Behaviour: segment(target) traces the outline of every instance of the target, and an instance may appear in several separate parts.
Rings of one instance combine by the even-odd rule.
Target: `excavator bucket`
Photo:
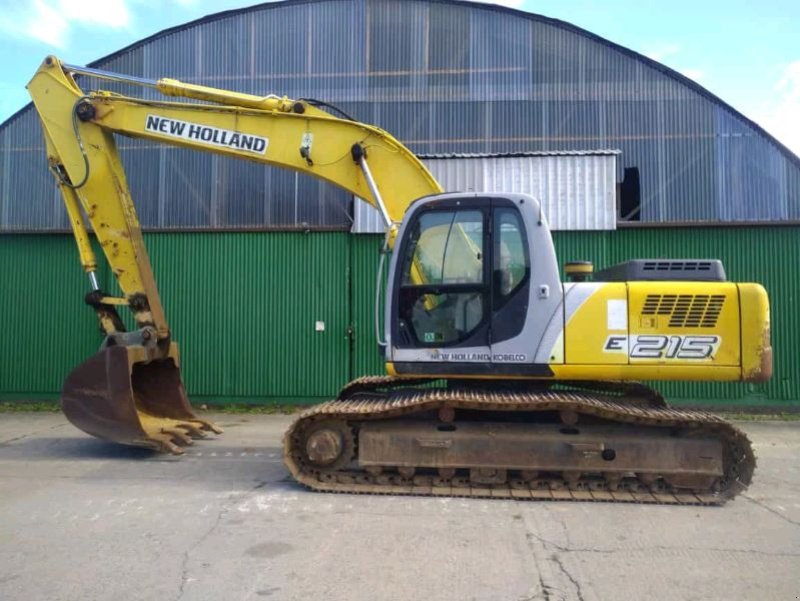
[[[147,361],[141,361],[141,347],[112,346],[99,351],[72,371],[67,378],[62,389],[61,403],[64,414],[73,425],[95,437],[129,445],[141,446],[176,454],[184,452],[182,446],[191,444],[193,439],[203,438],[206,431],[222,432],[212,423],[198,418],[191,409],[182,382],[176,352],[165,358]]]

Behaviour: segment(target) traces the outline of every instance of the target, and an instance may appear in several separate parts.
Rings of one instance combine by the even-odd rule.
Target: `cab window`
[[[506,208],[495,208],[494,214],[495,249],[493,265],[494,279],[494,310],[498,309],[512,296],[520,289],[526,280],[530,269],[524,232],[519,213],[516,209]]]
[[[486,311],[486,285],[484,273],[485,213],[480,210],[437,210],[422,213],[413,225],[403,262],[399,306],[400,319],[418,344],[436,346],[453,344],[465,339],[483,322]]]
[[[419,285],[481,283],[483,278],[483,216],[482,211],[471,211],[439,211],[426,213],[420,216],[412,233],[412,243],[409,248],[403,271],[403,285]]]

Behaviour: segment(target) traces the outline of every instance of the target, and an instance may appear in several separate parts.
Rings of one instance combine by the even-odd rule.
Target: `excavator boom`
[[[27,86],[42,123],[50,168],[62,192],[83,267],[92,287],[85,300],[95,311],[105,338],[100,351],[75,369],[65,380],[61,400],[65,414],[77,427],[100,438],[176,452],[193,437],[217,427],[193,415],[182,383],[178,346],[172,339],[114,136],[118,134],[283,167],[331,182],[379,208],[390,228],[401,220],[407,206],[416,198],[442,190],[421,162],[405,147],[382,129],[330,115],[307,102],[272,96],[260,97],[163,79],[155,81],[62,64],[57,58],[48,56]],[[166,96],[186,98],[218,104],[194,104],[127,97],[106,92],[84,92],[72,75],[77,74],[154,88]],[[97,259],[90,243],[87,222],[95,234],[123,294],[113,298],[100,289],[96,275]],[[117,308],[129,307],[137,329],[127,332]],[[393,174],[392,186],[377,186],[370,169]]]

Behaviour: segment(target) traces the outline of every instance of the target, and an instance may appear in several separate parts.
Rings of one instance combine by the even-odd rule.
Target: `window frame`
[[[493,244],[492,253],[492,280],[491,284],[492,292],[492,314],[496,313],[501,309],[518,293],[523,289],[530,279],[532,268],[532,257],[530,252],[524,220],[518,207],[503,203],[497,206],[493,203],[491,209],[492,240]],[[500,270],[495,269],[495,261],[500,256],[501,232],[501,224],[497,216],[501,211],[506,211],[514,216],[521,241],[525,272],[519,282],[506,294],[502,294],[497,280]]]
[[[509,198],[488,196],[436,200],[414,212],[406,228],[415,228],[422,216],[435,211],[453,213],[460,211],[480,211],[483,216],[483,278],[481,283],[435,284],[416,285],[404,283],[406,260],[412,242],[405,228],[403,238],[394,251],[398,254],[396,268],[392,281],[394,293],[391,302],[391,319],[392,346],[398,349],[454,348],[481,347],[491,348],[492,344],[504,341],[519,334],[525,326],[524,319],[517,328],[499,328],[505,332],[493,332],[497,319],[502,319],[504,314],[522,311],[527,314],[534,257],[531,256],[528,226],[523,213],[518,204]],[[421,295],[427,293],[466,293],[478,290],[482,293],[483,313],[480,321],[472,330],[455,340],[445,343],[420,340],[410,323],[400,317],[401,313],[400,305],[405,290],[413,289]],[[495,275],[495,258],[500,245],[499,222],[495,224],[495,215],[498,210],[509,210],[515,215],[522,241],[525,264],[525,275],[509,293],[501,298],[496,290]]]
[[[398,290],[392,311],[393,319],[393,330],[400,327],[401,313],[400,303],[405,291],[412,290],[417,293],[417,299],[426,294],[465,294],[479,292],[482,299],[482,313],[480,321],[471,329],[456,339],[445,343],[438,341],[426,342],[419,337],[412,324],[406,319],[401,320],[407,323],[406,330],[412,338],[412,348],[436,348],[455,347],[461,345],[484,329],[488,329],[492,313],[491,307],[492,285],[491,281],[492,257],[490,226],[491,220],[491,203],[484,199],[474,199],[481,202],[445,201],[426,207],[415,213],[409,226],[411,228],[417,227],[422,217],[435,212],[455,214],[459,212],[480,212],[482,217],[482,264],[481,268],[482,276],[480,283],[459,283],[413,284],[405,283],[407,260],[410,251],[411,239],[407,237],[401,245],[395,284]],[[443,267],[447,249],[445,245],[443,256]],[[488,346],[488,335],[486,341],[478,346]],[[415,252],[418,239],[413,246]]]

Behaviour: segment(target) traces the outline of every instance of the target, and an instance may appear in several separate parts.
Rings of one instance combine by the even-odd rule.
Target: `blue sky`
[[[498,3],[567,21],[662,62],[692,78],[755,121],[800,155],[800,20],[800,3],[796,0],[724,0],[509,0]],[[53,53],[73,64],[84,64],[165,28],[220,11],[257,4],[243,0],[104,0],[94,3],[83,0],[0,0],[0,123],[29,101],[24,86],[44,56]]]

